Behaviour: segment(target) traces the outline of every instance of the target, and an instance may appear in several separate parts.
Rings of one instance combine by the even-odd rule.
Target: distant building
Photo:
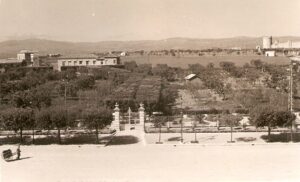
[[[202,86],[203,84],[202,80],[195,74],[190,74],[188,75],[184,78],[187,85],[188,84],[192,85],[197,86],[195,85],[199,86]]]
[[[0,72],[2,73],[6,71],[7,69],[15,67],[19,67],[23,65],[22,63],[24,62],[15,58],[9,58],[7,59],[0,59]]]
[[[272,44],[272,36],[265,36],[267,37],[263,37],[263,49],[270,49]]]
[[[240,51],[243,49],[240,47],[232,47],[231,50]]]
[[[300,42],[294,42],[290,40],[286,42],[280,42],[277,40],[273,41],[273,40],[272,36],[265,36],[267,37],[263,37],[263,49],[300,49]]]
[[[92,55],[83,55],[65,56],[59,57],[57,62],[58,64],[57,68],[60,72],[61,71],[63,67],[85,67],[94,66],[92,67],[109,66],[119,65],[121,64],[120,57],[118,56],[112,55],[108,55],[103,57],[99,57],[95,55],[91,54]]]
[[[268,50],[270,51],[265,51],[265,56],[268,57],[275,57],[276,55],[276,51],[274,50]]]
[[[26,61],[26,63],[33,63],[34,61],[34,53],[36,52],[27,50],[21,50],[17,55],[17,59],[20,61]]]

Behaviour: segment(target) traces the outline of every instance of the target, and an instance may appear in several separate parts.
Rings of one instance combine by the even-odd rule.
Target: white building
[[[286,42],[280,42],[277,40],[273,41],[273,40],[272,36],[266,36],[268,37],[263,37],[263,49],[299,49],[300,47],[300,42],[294,42],[290,40]]]
[[[77,55],[73,56],[67,56],[59,57],[58,60],[58,70],[61,71],[62,69],[62,67],[74,67],[101,66],[107,66],[120,65],[121,63],[120,58],[119,56],[111,55],[106,56],[102,57],[99,57],[95,55]]]
[[[270,51],[265,51],[265,56],[268,57],[275,57],[276,55],[276,51],[274,50],[268,50]]]
[[[36,52],[32,51],[26,50],[21,50],[17,55],[17,59],[20,61],[24,61],[33,63],[34,57],[34,53]]]

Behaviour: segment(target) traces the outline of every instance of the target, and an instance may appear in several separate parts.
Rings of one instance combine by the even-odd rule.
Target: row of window
[[[80,66],[81,65],[83,64],[83,61],[62,61],[62,65],[65,66],[66,66],[66,64],[67,62],[68,64],[67,65],[73,65],[77,65],[78,62]],[[96,65],[96,61],[92,61],[91,60],[92,64],[90,64],[90,61],[85,61],[86,64],[84,65]],[[104,61],[100,61],[100,64],[103,65],[104,63]],[[113,60],[113,63],[116,64],[116,60]]]

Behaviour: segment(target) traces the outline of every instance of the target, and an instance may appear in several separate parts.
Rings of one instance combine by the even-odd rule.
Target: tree
[[[232,62],[223,61],[219,63],[220,67],[224,70],[230,73],[234,71],[236,68],[234,63]]]
[[[104,107],[100,107],[98,108],[92,107],[94,108],[87,108],[87,109],[83,111],[83,115],[86,126],[90,128],[94,128],[96,132],[95,131],[96,137],[96,143],[99,143],[99,129],[101,129],[110,124],[111,124],[112,120],[112,112],[108,109]]]
[[[253,121],[257,127],[264,127],[264,126],[268,127],[268,136],[270,142],[271,140],[271,131],[272,127],[279,126],[286,126],[290,124],[294,121],[296,117],[293,113],[286,111],[281,111],[275,110],[271,108],[266,105],[267,106],[260,106],[256,107],[254,112],[251,113],[251,117]]]
[[[237,115],[230,114],[229,112],[226,113],[222,113],[224,114],[220,115],[219,119],[220,125],[230,126],[231,135],[231,139],[230,142],[233,142],[233,126],[237,126],[241,123],[238,122],[243,118]]]
[[[260,70],[261,69],[262,71],[264,64],[261,60],[257,59],[253,59],[255,60],[251,60],[250,63],[251,65],[255,67],[255,68]]]
[[[190,64],[189,63],[188,68],[193,74],[197,74],[198,75],[204,72],[205,68],[204,66],[198,63],[196,64]]]
[[[198,123],[203,123],[203,118],[204,120],[205,116],[204,114],[197,114],[196,117],[196,119],[193,123],[193,129],[195,137],[195,138],[194,142],[197,143],[198,143],[196,130],[197,124]]]
[[[211,69],[215,68],[214,67],[214,64],[212,63],[208,63],[206,67],[206,68]]]
[[[164,125],[168,120],[167,116],[154,116],[154,121],[153,119],[154,123],[154,126],[157,128],[159,128],[159,139],[157,143],[162,143],[161,140],[161,131],[162,125]]]
[[[42,85],[37,87],[31,90],[30,93],[29,99],[30,101],[30,107],[36,108],[40,110],[43,106],[46,107],[52,106],[51,105],[52,100],[51,97],[51,88],[52,90],[51,84],[44,84]]]
[[[39,128],[48,130],[48,134],[50,130],[51,129],[53,128],[53,124],[51,120],[51,111],[48,109],[42,109],[38,111],[37,111],[35,116],[36,122],[36,127]]]
[[[0,112],[2,122],[5,129],[11,130],[16,131],[14,132],[20,131],[20,142],[24,141],[23,140],[23,130],[31,127],[34,126],[34,117],[33,112],[31,109],[23,108],[18,108],[12,107],[14,108],[9,108],[5,110],[1,111],[1,114]]]
[[[58,131],[57,135],[58,139],[58,143],[61,144],[61,135],[60,133],[61,129],[67,126],[67,114],[66,110],[62,107],[58,106],[53,107],[49,108],[50,112],[51,112],[50,116],[50,120],[52,124],[57,130]]]
[[[89,89],[93,88],[95,84],[95,78],[92,76],[81,76],[74,82],[77,84],[75,84],[77,88],[82,90]]]

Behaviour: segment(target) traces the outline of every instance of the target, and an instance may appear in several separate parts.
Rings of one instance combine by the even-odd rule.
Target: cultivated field
[[[295,144],[269,144],[263,145],[204,146],[200,145],[196,146],[180,145],[175,146],[171,145],[150,145],[144,146],[136,145],[116,146],[102,147],[95,145],[83,145],[79,146],[75,145],[63,146],[56,145],[40,146],[21,146],[22,153],[21,160],[12,162],[6,162],[1,159],[1,181],[4,182],[126,182],[178,181],[187,182],[198,181],[288,181],[300,181],[300,170],[300,146]],[[15,149],[15,146],[1,146],[0,150],[11,148]]]
[[[178,67],[187,68],[189,63],[190,64],[194,64],[198,63],[203,65],[207,65],[208,63],[212,63],[217,67],[218,67],[220,62],[224,61],[228,61],[233,62],[238,66],[242,66],[246,63],[250,63],[251,60],[255,59],[259,59],[267,63],[274,64],[284,65],[289,63],[289,59],[285,57],[276,57],[254,56],[235,56],[231,55],[233,56],[184,56],[180,57],[174,56],[130,56],[122,57],[122,62],[131,61],[136,61],[137,64],[154,64],[152,65],[161,64],[167,64],[172,67]]]

